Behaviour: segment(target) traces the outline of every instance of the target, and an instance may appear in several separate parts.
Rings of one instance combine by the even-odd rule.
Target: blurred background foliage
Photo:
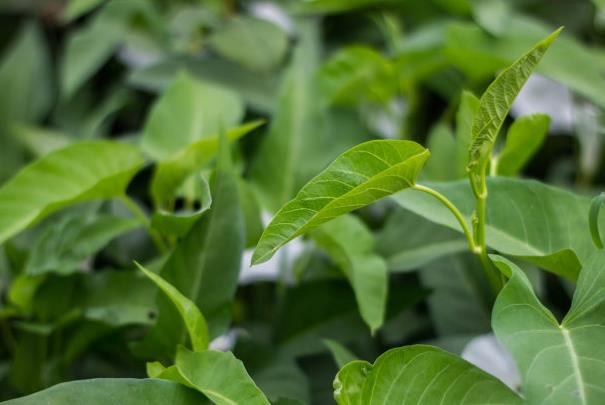
[[[171,236],[162,242],[169,251],[210,205],[209,164],[217,147],[215,135],[224,129],[237,144],[235,158],[246,249],[255,246],[266,219],[342,151],[365,140],[380,138],[412,139],[430,147],[433,156],[423,176],[425,180],[448,181],[465,177],[464,167],[456,167],[457,141],[469,127],[465,112],[473,103],[469,92],[480,95],[498,71],[559,25],[565,28],[514,105],[511,119],[540,111],[551,117],[537,129],[536,152],[520,174],[589,194],[605,181],[602,168],[603,142],[602,111],[605,106],[605,2],[598,0],[321,0],[306,1],[152,0],[3,0],[0,9],[0,182],[6,181],[27,163],[74,142],[105,138],[138,145],[149,163],[132,181],[127,192],[148,212],[154,210],[155,228]],[[385,200],[357,213],[352,240],[384,262],[389,272],[389,293],[384,326],[373,335],[361,320],[353,292],[342,274],[354,260],[319,234],[294,245],[265,268],[249,270],[249,250],[226,250],[242,268],[234,301],[210,316],[211,334],[228,342],[270,399],[304,403],[330,403],[337,366],[329,354],[326,338],[345,344],[360,357],[372,359],[389,347],[426,341],[459,353],[472,337],[489,332],[489,300],[483,280],[460,235]],[[155,289],[131,268],[134,258],[160,268],[166,256],[130,216],[123,203],[112,200],[82,204],[55,214],[3,245],[0,255],[2,289],[0,383],[2,399],[26,394],[65,380],[93,377],[144,376],[145,350],[136,344],[155,321]],[[543,298],[563,314],[569,304],[569,284],[526,266]],[[157,209],[189,212],[178,224]],[[199,247],[178,244],[185,257]]]

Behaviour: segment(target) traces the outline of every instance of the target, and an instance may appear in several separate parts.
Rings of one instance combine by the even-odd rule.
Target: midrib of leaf
[[[318,217],[320,213],[330,209],[337,205],[337,209],[338,208],[355,207],[357,206],[348,206],[338,205],[338,201],[345,198],[349,198],[366,190],[375,190],[383,192],[389,191],[381,189],[364,186],[373,180],[384,176],[384,172],[407,166],[417,160],[422,160],[426,154],[431,153],[425,149],[419,153],[408,158],[404,161],[391,166],[387,166],[385,169],[370,177],[358,172],[351,172],[354,174],[360,176],[367,181],[355,187],[345,193],[337,197],[317,197],[320,198],[329,198],[333,199],[329,203],[317,210],[309,208],[299,208],[296,210],[307,210],[315,213],[306,223],[290,236],[290,240],[305,233]],[[260,257],[256,261],[260,262],[264,261],[266,257],[271,257],[283,244],[276,246]],[[404,181],[408,187],[412,187],[413,183],[406,179]],[[389,175],[398,179],[402,178],[391,174]],[[287,211],[282,213],[289,213],[295,211]],[[281,223],[280,224],[285,225],[288,223]],[[382,159],[376,156],[380,161]]]
[[[579,362],[578,356],[570,336],[570,331],[563,326],[558,326],[561,331],[564,341],[569,353],[572,366],[574,373],[576,384],[579,390],[580,398],[582,404],[586,404],[586,395],[585,388],[580,367]]]

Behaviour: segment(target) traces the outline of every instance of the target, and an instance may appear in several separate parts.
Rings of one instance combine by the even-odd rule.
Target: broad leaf
[[[580,274],[570,310],[560,324],[554,316],[536,297],[525,274],[512,263],[502,258],[495,257],[495,265],[511,278],[507,283],[498,296],[492,313],[492,324],[497,337],[511,353],[515,359],[521,373],[523,382],[523,393],[528,403],[561,403],[600,404],[605,396],[603,381],[605,374],[605,353],[600,346],[605,338],[605,271],[605,252],[600,251],[594,253],[586,262]]]
[[[122,194],[132,177],[144,161],[134,146],[108,141],[92,141],[75,144],[54,152],[22,169],[17,175],[0,188],[0,244],[34,222],[61,208],[76,203],[89,200],[114,197]]]
[[[8,405],[75,405],[80,404],[101,405],[118,402],[122,405],[163,405],[168,403],[176,405],[193,405],[198,404],[202,398],[194,391],[174,382],[154,379],[104,378],[68,382],[56,385],[43,391],[24,397],[5,402]]]
[[[279,27],[273,23],[262,19],[248,17],[232,18],[223,26],[218,29],[208,38],[209,44],[219,54],[252,70],[263,72],[276,67],[282,60],[287,50],[288,40],[286,33]]]
[[[400,403],[405,404],[429,405],[436,404],[487,404],[491,403],[506,404],[521,404],[521,399],[502,382],[455,355],[434,347],[422,345],[413,345],[389,350],[380,356],[373,365],[360,361],[351,362],[339,371],[334,382],[334,396],[339,405],[371,405]]]
[[[321,173],[306,184],[294,199],[281,208],[264,232],[254,253],[252,261],[255,265],[266,261],[282,246],[290,240],[338,216],[370,204],[386,196],[414,185],[417,176],[429,155],[428,151],[421,146],[411,141],[378,140],[361,144],[343,153]]]
[[[95,254],[113,239],[122,234],[142,225],[138,219],[127,219],[110,215],[96,214],[86,214],[82,215],[70,215],[65,217],[45,228],[32,247],[24,269],[26,274],[33,276],[51,272],[66,275],[81,269],[85,259]]]
[[[249,404],[254,405],[258,404],[269,405],[269,401],[249,376],[242,362],[234,357],[231,352],[206,351],[198,353],[189,351],[183,347],[179,347],[175,363],[179,374],[191,387],[201,392],[218,405]]]
[[[173,155],[161,160],[157,167],[152,180],[151,193],[155,204],[159,207],[163,206],[168,201],[174,199],[176,191],[187,178],[199,170],[213,158],[215,157],[219,147],[219,137],[216,135],[195,141]],[[262,120],[256,120],[226,131],[226,136],[230,142],[234,142],[258,127],[265,122]]]
[[[183,295],[173,286],[167,282],[161,277],[136,263],[138,268],[151,280],[157,285],[172,302],[178,311],[187,330],[194,351],[203,351],[207,349],[209,341],[208,333],[208,329],[205,318],[197,307],[193,302]]]
[[[388,285],[386,264],[382,258],[373,253],[374,241],[372,234],[362,221],[352,215],[344,215],[325,224],[313,231],[311,235],[318,245],[324,249],[341,269],[351,284],[355,294],[361,316],[374,333],[380,327],[384,320],[386,306]]]
[[[507,133],[505,145],[503,149],[492,161],[493,166],[490,170],[497,175],[508,176],[513,176],[518,174],[540,147],[547,135],[550,119],[547,115],[541,114],[534,114],[519,118],[512,124]]]
[[[535,45],[531,50],[517,60],[513,64],[498,75],[481,97],[479,108],[472,125],[472,140],[469,151],[469,158],[468,169],[474,192],[479,195],[485,193],[483,181],[495,142],[501,127],[516,97],[536,66],[542,58],[550,45],[559,34],[562,27]]]
[[[486,239],[487,245],[503,254],[517,257],[572,280],[576,279],[584,262],[590,255],[593,249],[589,230],[587,214],[591,200],[560,189],[534,181],[500,177],[488,179],[487,184],[490,191],[488,199],[486,217]],[[449,211],[433,197],[414,191],[406,191],[396,195],[395,200],[403,207],[433,222],[447,226],[460,232],[459,225]],[[474,199],[467,180],[450,183],[437,183],[429,185],[444,194],[448,198],[459,208],[469,222],[474,208]]]
[[[141,143],[144,150],[154,159],[161,160],[171,157],[185,148],[193,142],[216,135],[221,131],[234,126],[240,121],[243,115],[243,103],[237,94],[231,91],[209,83],[199,81],[182,71],[174,80],[152,107],[144,127]]]
[[[230,319],[231,303],[236,290],[245,240],[244,225],[239,200],[237,178],[231,165],[228,146],[225,142],[219,154],[216,172],[212,184],[213,206],[192,227],[179,243],[166,262],[160,272],[160,276],[170,283],[201,310],[207,320],[211,339],[225,332]],[[160,295],[158,299],[158,319],[150,334],[137,350],[142,354],[171,358],[177,344],[182,343],[185,333],[172,304]]]

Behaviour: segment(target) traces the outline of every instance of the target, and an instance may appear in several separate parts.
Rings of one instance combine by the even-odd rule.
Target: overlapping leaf
[[[142,166],[143,160],[135,147],[111,141],[92,141],[72,145],[52,153],[22,169],[17,175],[0,188],[0,243],[19,232],[37,220],[61,208],[74,203],[95,199],[108,198],[122,194],[135,172]]]
[[[412,404],[416,405],[451,404],[489,404],[493,403],[504,404],[520,404],[522,399],[500,381],[457,356],[434,347],[422,345],[413,345],[389,350],[380,356],[373,365],[367,362],[357,360],[348,364],[339,371],[334,382],[334,396],[339,405],[363,405]]]
[[[590,404],[601,404],[605,398],[603,383],[605,376],[605,352],[601,347],[605,337],[605,252],[594,252],[586,262],[579,277],[571,308],[560,324],[555,317],[537,298],[525,274],[512,263],[502,258],[494,257],[496,265],[511,278],[498,296],[493,310],[492,323],[496,335],[515,358],[523,379],[523,393],[528,403],[543,403],[564,404],[569,403]]]
[[[361,144],[343,153],[321,173],[306,184],[294,199],[281,208],[264,232],[254,253],[252,261],[256,264],[266,261],[285,243],[313,228],[338,216],[370,204],[386,196],[414,185],[417,176],[429,155],[428,151],[416,143],[408,141],[377,140]]]

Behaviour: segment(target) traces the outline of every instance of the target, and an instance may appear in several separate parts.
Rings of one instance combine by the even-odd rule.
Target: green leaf
[[[26,274],[33,276],[51,272],[66,275],[77,271],[86,259],[96,253],[116,237],[142,225],[138,219],[127,219],[110,215],[96,214],[82,214],[78,215],[69,215],[45,228],[32,247],[24,269]]]
[[[592,200],[589,212],[589,226],[593,242],[598,249],[603,249],[603,244],[599,227],[599,213],[602,205],[605,201],[605,193],[601,193]]]
[[[135,262],[138,268],[164,292],[177,309],[186,328],[194,351],[203,351],[207,349],[209,344],[208,329],[205,318],[197,306],[193,302],[183,295],[172,285],[156,274],[149,271],[139,264]]]
[[[469,156],[469,150],[472,139],[472,127],[474,119],[479,109],[480,101],[475,95],[468,91],[462,91],[460,103],[456,116],[456,143],[457,147],[456,170],[456,178],[467,178],[467,173],[466,168],[468,164]]]
[[[497,337],[512,354],[520,370],[523,382],[523,394],[528,403],[564,403],[598,404],[604,399],[603,379],[605,375],[605,352],[599,348],[605,337],[605,279],[603,271],[605,260],[605,252],[597,251],[587,260],[580,274],[570,310],[560,324],[550,311],[537,299],[525,274],[513,264],[501,257],[494,257],[495,265],[510,278],[498,296],[492,313],[492,324]]]
[[[142,147],[153,159],[160,160],[171,158],[195,141],[214,136],[220,132],[237,124],[243,116],[244,108],[242,101],[236,93],[210,83],[198,81],[185,72],[181,72],[174,80],[152,107],[144,127],[141,142]]]
[[[576,279],[583,264],[593,249],[589,231],[587,214],[591,200],[536,181],[501,177],[487,179],[487,184],[490,191],[487,204],[486,221],[486,241],[487,245],[503,254],[519,258],[572,280]],[[449,211],[433,197],[412,191],[397,194],[394,199],[403,207],[433,222],[444,225],[461,232],[459,225]],[[443,194],[455,204],[469,222],[474,208],[474,199],[468,183],[464,180],[450,183],[437,183],[429,185]]]
[[[404,209],[395,209],[395,212],[390,215],[385,224],[376,234],[376,252],[384,257],[387,262],[389,272],[408,272],[430,263],[442,257],[468,250],[468,243],[460,234],[448,228],[429,221],[422,217]]]
[[[249,376],[242,362],[234,357],[231,352],[208,351],[200,352],[192,352],[180,346],[177,352],[175,363],[180,376],[193,388],[201,392],[218,405],[249,404],[264,404],[269,405],[269,401]]]
[[[130,145],[109,141],[92,141],[75,144],[54,152],[25,167],[13,178],[0,188],[0,244],[6,240],[40,219],[57,210],[75,203],[97,199],[110,198],[122,194],[135,173],[143,165],[143,160],[136,148]]]
[[[522,399],[499,380],[458,357],[435,347],[423,345],[413,345],[389,350],[378,357],[373,366],[366,362],[356,361],[350,363],[340,370],[334,382],[335,398],[340,405],[372,405],[397,403],[424,404],[475,404],[479,403],[520,404]]]
[[[181,240],[160,271],[160,276],[170,283],[201,310],[208,322],[210,337],[212,338],[224,333],[229,323],[232,300],[236,290],[245,240],[244,224],[239,201],[237,177],[231,164],[229,149],[226,140],[219,152],[216,172],[211,187],[213,198],[212,208],[204,214]],[[185,334],[174,307],[161,295],[158,299],[158,319],[155,326],[145,340],[141,342],[137,352],[147,356],[172,357],[177,344],[182,343]]]
[[[370,47],[357,45],[341,49],[328,60],[321,68],[319,75],[320,85],[331,103],[356,105],[362,101],[370,101],[386,103],[394,96],[398,89],[398,83],[395,77],[395,70],[390,61]]]
[[[122,405],[163,405],[168,403],[176,405],[192,405],[200,403],[201,398],[196,392],[174,382],[153,379],[109,378],[73,381],[59,384],[40,392],[28,396],[4,402],[8,405],[70,405],[80,404],[101,405],[118,402]]]
[[[103,0],[69,0],[63,12],[63,19],[65,22],[69,22],[73,21],[82,16],[88,13],[95,8],[99,6],[103,3]]]
[[[492,161],[492,172],[497,175],[506,176],[516,176],[541,146],[548,132],[550,119],[547,115],[541,114],[533,114],[526,116],[520,117],[512,124],[507,133],[505,145],[503,149]]]
[[[370,204],[386,196],[414,185],[417,176],[429,155],[428,151],[421,146],[411,141],[377,140],[361,144],[343,153],[321,173],[306,184],[294,199],[281,208],[264,232],[253,255],[252,263],[257,264],[268,260],[282,246],[290,240],[338,216]]]
[[[311,235],[318,245],[327,251],[327,252],[344,273],[349,281],[355,293],[361,316],[374,333],[380,327],[384,320],[386,306],[388,285],[386,264],[382,258],[373,253],[374,242],[373,235],[363,222],[353,215],[344,215],[325,224],[313,231]]]
[[[348,350],[345,346],[334,340],[328,339],[324,339],[324,343],[328,348],[332,354],[337,365],[340,368],[344,366],[348,363],[352,361],[356,360],[356,356]]]
[[[427,163],[422,173],[422,177],[432,181],[443,181],[456,180],[458,177],[456,171],[452,169],[452,163],[456,158],[456,150],[457,144],[450,128],[445,123],[439,123],[432,127],[429,133],[427,141],[427,148],[431,153],[432,158]]]
[[[468,169],[473,189],[476,195],[486,194],[484,179],[496,138],[514,100],[533,71],[544,55],[550,45],[563,29],[559,29],[538,43],[510,66],[498,75],[481,97],[479,108],[472,125],[472,139],[469,151],[469,158]]]
[[[161,160],[157,166],[152,181],[151,188],[151,192],[155,205],[159,207],[166,205],[166,202],[174,199],[176,191],[188,177],[198,171],[215,157],[219,147],[219,137],[215,135],[210,137],[198,140],[190,144],[183,149],[171,156]],[[231,129],[226,132],[226,136],[230,142],[234,142],[263,124],[265,120],[256,120]]]
[[[288,39],[286,33],[278,26],[266,20],[245,16],[231,19],[224,26],[220,27],[208,37],[209,45],[218,53],[227,59],[234,61],[252,70],[263,72],[273,69],[281,62],[285,55],[288,45]]]
[[[50,57],[43,34],[37,24],[27,22],[20,31],[16,39],[5,52],[0,64],[0,86],[3,90],[3,96],[0,100],[0,119],[3,125],[9,121],[26,122],[38,121],[44,117],[52,106],[53,94]]]

